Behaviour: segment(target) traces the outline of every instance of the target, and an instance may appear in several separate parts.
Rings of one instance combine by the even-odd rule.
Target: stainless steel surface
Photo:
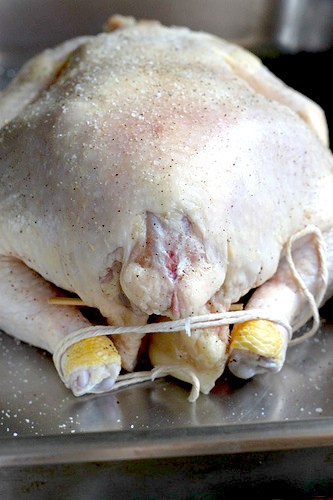
[[[115,13],[134,16],[140,18],[158,19],[168,25],[176,24],[189,26],[194,29],[205,30],[228,38],[252,40],[256,43],[266,37],[278,0],[206,0],[204,4],[201,0],[68,0],[0,0],[0,47],[11,50],[34,49],[57,43],[63,39],[83,34],[94,34],[99,31],[108,17]]]
[[[226,373],[209,396],[202,395],[194,405],[187,402],[188,386],[168,379],[145,383],[103,395],[90,395],[79,398],[72,396],[59,380],[50,356],[44,352],[19,342],[5,335],[0,336],[0,437],[18,440],[28,436],[56,436],[100,432],[103,441],[103,433],[114,432],[141,432],[167,431],[170,439],[175,430],[185,428],[189,434],[199,428],[211,427],[218,433],[221,426],[239,426],[234,438],[239,437],[238,449],[244,451],[248,448],[243,439],[246,425],[251,424],[252,433],[258,432],[261,438],[257,440],[257,449],[267,448],[262,424],[275,423],[277,432],[277,442],[268,434],[270,446],[282,446],[280,430],[287,421],[305,421],[332,418],[332,441],[333,445],[333,410],[331,354],[333,350],[332,324],[328,319],[316,337],[299,346],[290,348],[285,366],[279,374],[259,376],[247,382],[239,380]],[[293,435],[286,435],[287,439],[284,443],[292,446]],[[177,441],[176,454],[181,451],[181,443]],[[302,432],[297,440],[297,445],[302,445]],[[212,442],[208,443],[205,451],[209,453]],[[309,435],[303,444],[307,447]]]
[[[17,70],[25,60],[43,48],[52,46],[72,37],[100,32],[107,18],[113,14],[131,15],[139,18],[158,19],[166,25],[186,25],[193,29],[208,31],[248,46],[257,46],[265,44],[273,32],[272,26],[275,22],[278,0],[206,0],[203,5],[202,0],[36,0],[0,0],[0,75],[6,82],[11,78],[12,72]]]
[[[248,382],[238,380],[226,373],[209,396],[201,396],[194,405],[187,402],[188,386],[168,378],[107,394],[74,398],[58,379],[50,355],[0,333],[0,498],[110,498],[105,492],[112,492],[112,498],[121,498],[126,491],[130,498],[156,498],[160,487],[168,488],[160,498],[204,498],[207,491],[218,497],[218,491],[231,492],[250,486],[260,498],[259,491],[269,499],[268,489],[273,480],[275,497],[286,491],[304,492],[324,495],[329,487],[333,489],[332,455],[333,451],[333,410],[332,377],[333,327],[331,310],[332,302],[325,309],[323,326],[316,337],[299,346],[290,348],[284,368],[279,374],[260,376]],[[39,49],[76,35],[97,32],[107,16],[115,12],[144,17],[157,17],[167,24],[185,24],[197,29],[204,29],[253,47],[274,47],[280,2],[276,1],[210,0],[204,4],[198,0],[133,2],[129,1],[76,1],[0,0],[0,88],[6,85],[22,62]]]
[[[328,314],[333,303],[326,307],[324,323],[317,336],[301,345],[290,348],[284,368],[279,374],[259,377],[247,382],[237,380],[228,375],[222,378],[209,396],[201,396],[194,405],[187,401],[188,387],[169,379],[120,390],[115,393],[77,398],[69,394],[56,375],[50,356],[44,352],[18,342],[3,334],[0,338],[0,498],[53,499],[121,499],[125,493],[129,499],[152,498],[174,499],[221,498],[220,493],[234,495],[250,491],[258,498],[301,498],[328,497],[333,489],[333,420],[332,377],[333,323]]]
[[[279,45],[290,52],[296,52],[300,50],[316,51],[326,49],[332,47],[333,39],[333,4],[332,0],[281,0],[278,11],[276,12],[275,39]]]

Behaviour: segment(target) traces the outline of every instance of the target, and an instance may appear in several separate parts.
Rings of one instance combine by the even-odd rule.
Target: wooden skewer
[[[48,299],[48,303],[54,305],[79,306],[85,306],[86,304],[80,298],[76,297],[52,297]],[[243,310],[243,305],[242,303],[238,303],[236,304],[231,304],[229,311],[238,311]]]
[[[57,305],[76,306],[85,306],[85,303],[80,298],[76,297],[52,297],[48,299],[48,303],[53,305]]]
[[[243,305],[242,303],[239,303],[235,304],[231,304],[230,307],[229,311],[238,311],[243,310]]]

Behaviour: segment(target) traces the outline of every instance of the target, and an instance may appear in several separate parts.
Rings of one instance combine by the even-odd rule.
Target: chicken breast
[[[0,97],[0,327],[8,334],[53,353],[61,377],[76,395],[116,388],[121,367],[131,373],[143,351],[148,350],[153,367],[199,386],[201,391],[208,394],[228,363],[234,374],[246,378],[264,371],[278,371],[282,367],[291,331],[299,329],[313,314],[318,327],[318,307],[333,294],[333,160],[327,142],[327,128],[323,111],[315,103],[283,84],[251,53],[212,35],[117,16],[108,21],[105,32],[93,37],[78,38],[46,51],[29,61]],[[77,306],[53,305],[51,298],[68,293],[76,294],[86,306],[97,308],[106,320],[103,326],[92,324]],[[234,305],[251,291],[251,297],[241,312]],[[229,338],[229,325],[238,323]]]

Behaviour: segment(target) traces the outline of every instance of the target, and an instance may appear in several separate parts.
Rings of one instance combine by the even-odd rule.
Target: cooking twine
[[[192,329],[212,328],[224,325],[232,325],[252,320],[262,319],[276,323],[284,327],[288,335],[289,345],[296,345],[312,337],[317,331],[320,325],[319,307],[324,297],[328,282],[328,272],[326,254],[326,248],[322,233],[318,227],[310,225],[291,236],[287,243],[285,256],[295,282],[309,304],[313,320],[311,328],[296,339],[291,340],[293,332],[298,330],[302,326],[301,322],[291,326],[287,318],[273,314],[270,310],[260,309],[253,309],[237,311],[232,311],[193,316],[177,320],[137,326],[89,326],[70,333],[63,338],[56,347],[53,356],[55,366],[62,381],[68,386],[64,370],[64,365],[67,349],[74,344],[84,339],[106,335],[133,334],[153,334],[163,332],[169,333],[183,331],[190,336]],[[292,256],[292,248],[295,242],[308,235],[313,235],[319,262],[317,289],[316,294],[311,293],[297,269]],[[200,381],[193,371],[179,365],[170,365],[168,366],[158,366],[148,371],[130,373],[119,375],[113,387],[107,391],[114,390],[130,385],[163,377],[169,374],[186,374],[191,381],[192,389],[189,397],[189,401],[195,401],[200,394]],[[105,391],[91,388],[87,392],[96,393]]]

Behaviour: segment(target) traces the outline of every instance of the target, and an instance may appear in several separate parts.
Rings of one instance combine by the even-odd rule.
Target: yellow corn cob
[[[263,357],[276,359],[279,362],[284,359],[284,343],[281,328],[276,324],[267,320],[262,320],[251,320],[240,324],[236,324],[232,330],[229,351],[238,350],[249,351]]]
[[[82,368],[105,365],[112,363],[114,363],[120,366],[121,364],[121,360],[120,356],[111,340],[105,336],[99,336],[82,340],[74,344],[68,348],[63,368],[66,378],[75,370]]]

